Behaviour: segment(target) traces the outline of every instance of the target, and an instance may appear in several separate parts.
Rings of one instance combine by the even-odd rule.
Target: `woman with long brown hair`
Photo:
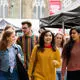
[[[16,52],[15,48],[17,48],[19,53],[19,58],[21,56],[22,52],[21,47],[19,45],[15,44],[15,30],[8,30],[10,31],[6,30],[8,31],[4,31],[2,37],[0,41],[0,80],[19,80],[17,69],[16,60],[16,56],[17,52]]]
[[[70,39],[66,45],[64,47],[62,54],[62,60],[63,58],[62,62],[63,60],[62,65],[62,80],[64,80],[64,76],[66,71],[67,71],[67,80],[80,80],[80,28],[73,27],[75,28],[71,28],[70,33]]]

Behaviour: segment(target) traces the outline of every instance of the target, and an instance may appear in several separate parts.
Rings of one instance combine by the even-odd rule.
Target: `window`
[[[3,16],[3,5],[0,5],[0,18],[4,17]]]
[[[3,18],[8,17],[8,0],[0,0],[0,18]]]
[[[44,4],[45,6],[44,1],[45,0],[35,0],[33,4],[33,18],[40,18],[44,17],[44,12],[45,8]]]

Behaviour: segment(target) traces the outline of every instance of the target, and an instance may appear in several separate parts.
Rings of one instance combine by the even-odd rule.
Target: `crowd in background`
[[[44,28],[45,27],[40,27],[39,34],[40,32],[39,36],[36,36],[36,34],[33,34],[32,30],[32,26],[31,22],[25,21],[24,21],[20,24],[22,24],[22,29],[23,35],[16,38],[15,28],[12,26],[11,25],[7,25],[3,31],[2,31],[0,39],[0,80],[21,80],[19,75],[18,72],[17,62],[16,58],[16,54],[18,54],[18,56],[22,63],[24,68],[26,71],[29,77],[24,80],[79,80],[80,78],[79,73],[80,75],[80,62],[79,64],[80,57],[79,59],[80,53],[80,29],[75,27],[73,29],[72,27],[69,33],[70,37],[67,41],[66,41],[65,37],[63,33],[59,33],[55,34],[51,32],[51,31]],[[17,52],[16,50],[17,48]]]

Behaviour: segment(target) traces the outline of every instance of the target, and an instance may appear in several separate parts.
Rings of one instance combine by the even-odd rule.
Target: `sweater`
[[[61,63],[60,56],[60,54],[58,50],[54,51],[53,52],[52,48],[44,48],[44,52],[38,51],[37,53],[37,46],[35,46],[33,50],[32,51],[32,52],[29,65],[28,69],[28,73],[29,77],[34,76],[34,80],[56,80],[56,68],[60,67]],[[54,67],[53,60],[57,60],[59,63],[55,66]]]
[[[80,42],[76,42],[73,47],[71,53],[70,61],[69,62],[67,66],[66,63],[66,59],[67,58],[63,59],[62,66],[62,76],[66,75],[65,74],[66,69],[67,67],[67,71],[73,71],[80,70]]]

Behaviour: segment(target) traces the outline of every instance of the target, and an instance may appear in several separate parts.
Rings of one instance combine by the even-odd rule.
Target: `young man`
[[[25,21],[21,23],[22,25],[22,32],[24,33],[23,36],[20,36],[17,41],[18,44],[21,45],[24,55],[24,66],[27,70],[28,69],[28,65],[30,56],[33,48],[35,44],[36,45],[38,41],[38,40],[37,36],[33,35],[31,28],[32,28],[32,24],[30,22],[26,21]]]

